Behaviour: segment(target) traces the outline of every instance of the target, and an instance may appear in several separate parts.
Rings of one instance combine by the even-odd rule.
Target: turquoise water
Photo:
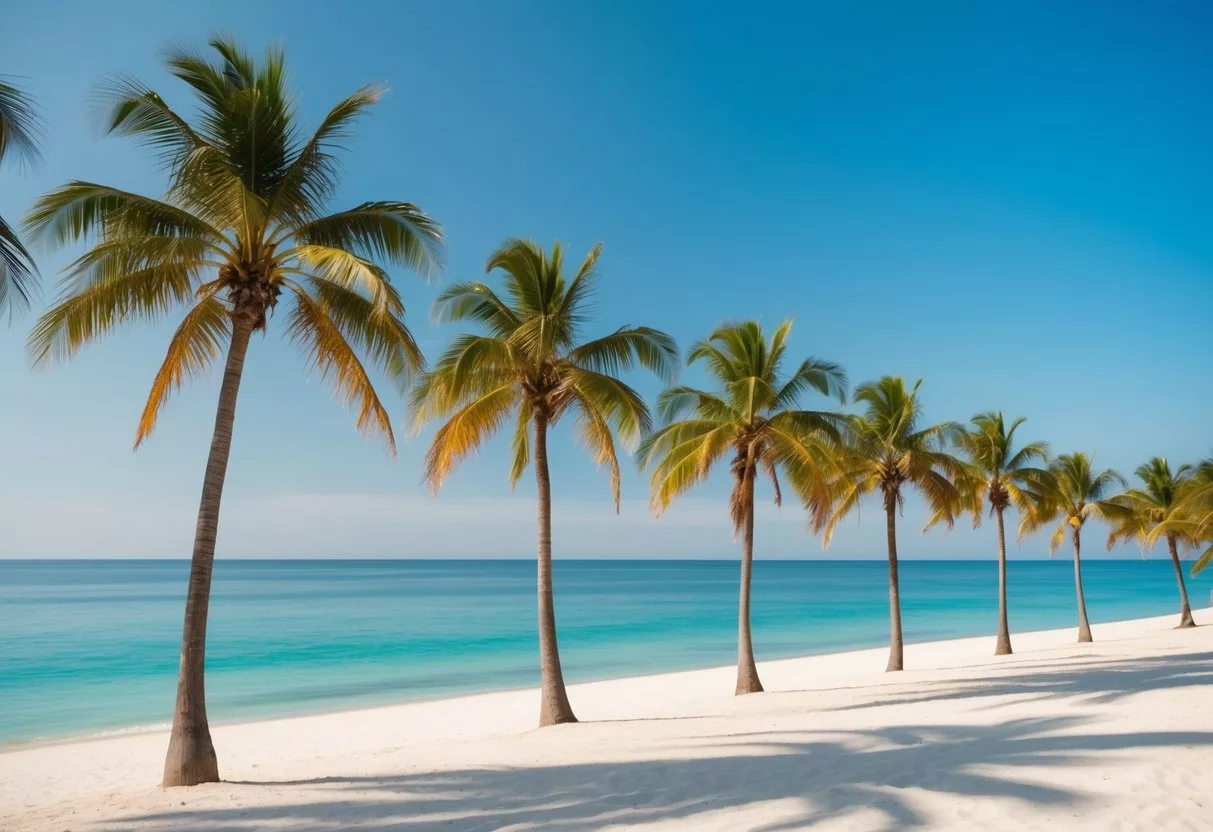
[[[207,699],[212,720],[231,720],[311,712],[532,685],[537,682],[533,562],[525,561],[275,561],[218,561],[209,630]],[[0,744],[168,723],[171,716],[187,565],[185,561],[0,561]],[[558,561],[555,565],[558,622],[566,677],[575,681],[729,664],[735,661],[737,563],[720,561]],[[755,564],[753,626],[758,660],[883,645],[887,642],[887,566],[881,561],[760,561]],[[901,566],[905,638],[916,641],[991,633],[995,620],[996,567],[993,562],[908,561]],[[1170,562],[1133,560],[1084,563],[1088,608],[1094,622],[1173,613],[1178,606]],[[1072,626],[1075,620],[1071,562],[1011,562],[1011,628],[1032,629]],[[1213,580],[1189,581],[1193,601],[1205,606]]]

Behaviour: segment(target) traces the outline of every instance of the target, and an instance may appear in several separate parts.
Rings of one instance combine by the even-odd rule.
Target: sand
[[[0,830],[299,830],[546,829],[893,830],[898,829],[1213,830],[1213,626],[1177,632],[1174,616],[1095,626],[1095,644],[1077,645],[1074,629],[1016,635],[1016,655],[995,659],[991,637],[907,646],[905,673],[883,674],[884,649],[759,663],[768,692],[734,699],[732,667],[575,685],[569,695],[583,723],[536,730],[537,691],[506,692],[308,717],[216,726],[213,733],[225,783],[165,791],[157,786],[167,736],[161,732],[12,750],[0,755]],[[1200,610],[1198,623],[1213,625],[1213,610]]]

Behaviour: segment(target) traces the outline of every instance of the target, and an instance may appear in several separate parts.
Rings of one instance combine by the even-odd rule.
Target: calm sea
[[[533,562],[527,561],[227,561],[217,562],[209,631],[207,700],[212,720],[227,720],[286,715],[527,686],[537,683]],[[0,744],[166,724],[171,715],[188,563],[184,561],[0,561]],[[724,561],[556,561],[555,575],[562,656],[567,679],[577,681],[730,664],[734,661],[738,564]],[[754,639],[759,660],[882,645],[887,641],[886,565],[880,561],[758,561],[754,577]],[[991,562],[907,561],[901,566],[905,638],[916,641],[991,633],[995,620],[996,566]],[[1089,611],[1094,622],[1172,613],[1178,606],[1170,562],[1134,559],[1083,564]],[[1075,618],[1071,562],[1011,562],[1011,627],[1028,630],[1072,626]],[[1195,605],[1206,605],[1213,580],[1189,581]]]

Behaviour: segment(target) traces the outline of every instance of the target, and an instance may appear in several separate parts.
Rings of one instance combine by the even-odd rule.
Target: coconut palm
[[[1134,539],[1141,543],[1144,551],[1149,545],[1150,533],[1160,524],[1178,515],[1180,499],[1194,472],[1193,466],[1181,465],[1173,473],[1166,458],[1155,457],[1136,469],[1136,474],[1143,482],[1144,488],[1130,490],[1108,501],[1118,508],[1108,516],[1112,526],[1107,543],[1109,549],[1118,542]],[[1178,549],[1181,544],[1197,546],[1200,540],[1187,537],[1176,529],[1164,533],[1177,581],[1181,604],[1179,628],[1195,627],[1183,575]]]
[[[380,88],[364,87],[332,108],[311,137],[301,135],[280,49],[269,49],[260,64],[249,58],[232,39],[211,40],[217,60],[183,49],[167,55],[169,71],[194,91],[200,111],[192,122],[172,111],[158,94],[129,77],[115,80],[106,89],[110,102],[106,125],[110,133],[134,137],[157,155],[171,178],[165,198],[157,199],[106,185],[74,180],[39,199],[26,222],[35,235],[61,245],[86,239],[91,247],[66,270],[64,295],[38,322],[28,341],[35,362],[70,357],[88,343],[131,321],[157,321],[178,307],[185,311],[154,381],[135,436],[136,448],[151,434],[166,398],[188,378],[203,372],[226,353],[212,441],[204,475],[185,611],[176,705],[163,782],[167,787],[218,780],[218,768],[206,716],[204,689],[205,634],[219,514],[240,382],[252,334],[266,329],[282,294],[289,300],[285,334],[297,344],[313,368],[332,381],[338,397],[357,410],[357,426],[395,446],[388,413],[375,391],[365,361],[401,382],[424,361],[404,323],[401,299],[380,262],[427,271],[436,265],[441,249],[440,228],[413,204],[395,201],[366,202],[339,213],[321,214],[338,185],[336,150],[356,119],[380,98]]]
[[[1197,558],[1189,573],[1194,577],[1213,563],[1213,456],[1196,464],[1175,496],[1175,505],[1168,515],[1151,529],[1145,540],[1145,545],[1152,546],[1162,537],[1168,537],[1173,534],[1195,546],[1210,544]]]
[[[25,163],[36,163],[40,158],[39,146],[42,128],[41,120],[30,98],[19,88],[0,79],[0,164],[11,154]],[[36,289],[37,269],[30,254],[21,241],[15,229],[0,216],[0,314],[27,307]]]
[[[777,506],[781,500],[778,472],[810,503],[826,485],[831,437],[836,438],[840,415],[799,409],[799,399],[811,390],[845,402],[847,379],[839,365],[811,358],[802,361],[789,376],[783,375],[787,338],[793,322],[784,322],[767,341],[758,322],[750,322],[723,325],[689,351],[688,365],[702,361],[718,386],[716,393],[678,385],[663,392],[658,401],[659,414],[666,424],[642,444],[638,458],[643,466],[656,459],[651,481],[651,505],[659,515],[675,498],[706,478],[714,465],[731,452],[732,489],[730,507],[734,531],[743,533],[739,606],[737,695],[762,691],[753,653],[750,623],[750,594],[753,551],[755,481],[761,474],[771,477]]]
[[[859,386],[854,393],[854,401],[865,406],[865,412],[848,420],[847,441],[839,455],[838,471],[831,483],[829,504],[817,507],[815,527],[825,529],[823,540],[827,546],[838,524],[861,504],[862,497],[880,491],[886,516],[890,606],[890,649],[887,671],[903,670],[903,648],[896,535],[896,520],[908,488],[916,489],[925,499],[932,514],[930,525],[943,521],[950,528],[963,506],[958,480],[967,475],[965,464],[949,452],[949,445],[960,437],[962,428],[950,421],[921,428],[921,406],[918,396],[921,378],[907,391],[903,379],[887,376]]]
[[[558,651],[552,580],[551,495],[547,445],[549,428],[566,415],[575,415],[582,440],[597,464],[608,466],[616,511],[620,500],[620,474],[614,435],[627,444],[637,443],[650,427],[650,415],[640,395],[615,376],[639,364],[664,379],[671,379],[677,368],[677,350],[670,336],[648,327],[623,327],[596,340],[579,341],[598,279],[595,268],[602,247],[594,246],[570,281],[563,275],[563,247],[557,242],[549,256],[534,242],[515,239],[506,241],[487,261],[486,273],[499,268],[505,273],[505,298],[480,281],[451,286],[436,300],[434,314],[439,321],[476,321],[484,326],[488,333],[460,335],[414,390],[413,407],[417,427],[435,419],[446,419],[434,437],[426,457],[425,480],[436,491],[457,465],[498,431],[514,415],[513,460],[508,480],[515,485],[533,460],[538,496],[538,605],[541,682],[540,726],[577,721],[566,694]]]
[[[1082,583],[1081,562],[1081,529],[1091,517],[1110,518],[1119,508],[1108,500],[1114,487],[1126,485],[1123,476],[1110,468],[1096,473],[1092,466],[1092,457],[1081,452],[1059,456],[1051,462],[1038,490],[1033,493],[1029,510],[1022,515],[1019,532],[1020,539],[1054,520],[1059,521],[1049,541],[1050,557],[1064,541],[1067,527],[1071,532],[1074,554],[1074,572],[1079,624],[1078,642],[1092,642]]]
[[[999,584],[999,615],[995,655],[1007,655],[1012,653],[1007,611],[1007,568],[1004,514],[1009,505],[1023,512],[1031,509],[1032,489],[1044,474],[1043,470],[1033,467],[1031,463],[1048,461],[1048,446],[1044,442],[1033,442],[1015,450],[1014,433],[1026,420],[1021,416],[1007,426],[1001,412],[988,412],[973,416],[970,427],[959,435],[959,446],[966,454],[972,476],[966,479],[968,497],[975,502],[972,506],[979,517],[982,500],[988,500],[990,512],[997,519]]]

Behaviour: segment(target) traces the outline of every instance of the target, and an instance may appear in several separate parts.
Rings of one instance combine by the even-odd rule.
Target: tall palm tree
[[[40,158],[39,146],[42,130],[42,122],[30,98],[19,88],[0,79],[0,164],[11,154],[24,163],[36,163]],[[21,241],[15,229],[0,216],[0,314],[13,311],[15,307],[27,308],[36,288],[37,270],[30,254]]]
[[[1130,490],[1108,501],[1117,508],[1108,516],[1112,526],[1107,543],[1109,549],[1118,542],[1135,539],[1143,544],[1143,552],[1149,545],[1150,532],[1158,525],[1176,516],[1182,494],[1195,472],[1191,465],[1181,465],[1173,473],[1166,458],[1155,457],[1136,469],[1135,473],[1144,484],[1144,488]],[[1199,541],[1182,535],[1177,529],[1164,533],[1177,580],[1181,605],[1179,628],[1195,627],[1177,549],[1180,544],[1198,545]]]
[[[997,520],[999,587],[999,616],[995,655],[1010,655],[1012,651],[1009,631],[1007,601],[1007,568],[1004,511],[1012,505],[1022,512],[1031,509],[1031,489],[1038,484],[1045,471],[1031,466],[1034,461],[1047,462],[1048,446],[1043,442],[1033,442],[1015,450],[1014,433],[1026,421],[1023,417],[1015,418],[1008,427],[1001,412],[987,412],[973,416],[970,427],[958,435],[959,447],[965,452],[972,477],[967,479],[968,494],[979,517],[982,500],[988,500],[990,512]]]
[[[887,376],[857,387],[853,401],[865,405],[865,412],[848,420],[847,442],[838,460],[839,471],[832,481],[829,505],[817,508],[815,527],[825,529],[824,541],[827,546],[839,522],[857,508],[865,495],[880,491],[886,516],[890,607],[890,653],[886,671],[903,670],[903,639],[900,609],[899,578],[895,522],[908,488],[915,488],[925,499],[932,514],[931,524],[944,521],[950,529],[963,503],[956,482],[966,475],[965,465],[947,449],[961,434],[960,426],[950,421],[921,428],[921,406],[918,396],[921,378],[908,391],[902,378]]]
[[[1033,494],[1031,508],[1022,515],[1019,532],[1021,538],[1054,520],[1059,521],[1050,539],[1050,556],[1064,541],[1067,527],[1070,528],[1074,552],[1074,572],[1079,624],[1078,642],[1092,642],[1082,583],[1081,562],[1081,529],[1091,517],[1108,518],[1117,511],[1117,506],[1108,500],[1114,487],[1126,485],[1123,476],[1110,468],[1096,473],[1092,466],[1092,458],[1083,452],[1060,455],[1051,462],[1038,490]]]
[[[383,436],[393,453],[395,446],[388,413],[375,392],[364,359],[398,381],[424,366],[422,356],[405,326],[401,298],[378,261],[427,271],[436,265],[442,249],[440,228],[413,204],[393,201],[367,202],[343,212],[321,215],[338,182],[336,150],[356,119],[380,98],[381,89],[366,86],[333,107],[310,138],[300,134],[281,50],[271,48],[258,65],[232,39],[211,40],[217,61],[184,49],[167,55],[169,71],[192,88],[201,110],[193,124],[170,109],[156,92],[127,77],[109,85],[108,132],[135,138],[156,153],[171,178],[164,200],[90,182],[72,181],[38,200],[27,221],[30,231],[61,245],[85,239],[91,247],[66,270],[64,293],[30,333],[29,346],[36,363],[73,355],[83,346],[131,320],[157,321],[175,307],[186,310],[153,383],[135,435],[136,448],[153,431],[161,408],[172,391],[226,354],[212,441],[204,475],[185,611],[176,704],[163,781],[167,787],[218,780],[218,769],[205,711],[204,682],[205,635],[219,513],[242,372],[252,334],[265,329],[283,293],[291,301],[285,331],[321,375],[331,380],[338,396],[357,410],[357,427]]]
[[[538,622],[541,677],[540,726],[576,721],[565,690],[558,650],[552,579],[551,495],[547,443],[549,428],[568,413],[576,415],[581,438],[596,463],[608,467],[617,512],[620,498],[620,473],[613,432],[625,443],[637,443],[650,427],[650,415],[640,395],[615,376],[639,364],[664,379],[672,379],[677,367],[677,350],[670,336],[648,327],[622,327],[598,339],[579,341],[597,281],[595,267],[602,247],[594,246],[570,281],[563,274],[563,247],[557,242],[549,256],[535,242],[515,239],[506,241],[487,261],[486,273],[499,268],[505,273],[505,299],[480,281],[451,286],[435,301],[435,317],[441,321],[476,321],[488,332],[459,336],[414,391],[413,406],[417,427],[436,419],[445,419],[426,454],[425,480],[436,491],[455,467],[491,437],[513,415],[515,424],[510,482],[515,485],[533,459],[538,496]]]
[[[780,502],[779,470],[808,503],[820,496],[828,481],[831,437],[836,440],[840,415],[799,409],[799,399],[811,389],[845,403],[847,379],[838,364],[807,358],[786,378],[782,373],[791,321],[784,322],[767,341],[758,322],[725,324],[691,349],[687,365],[702,361],[718,386],[714,393],[680,385],[666,390],[659,397],[658,408],[665,425],[642,444],[638,457],[643,466],[656,459],[651,481],[651,504],[659,515],[674,499],[708,476],[712,466],[731,452],[733,485],[730,503],[734,531],[743,533],[739,606],[737,695],[763,691],[755,664],[750,627],[750,595],[754,531],[755,480],[763,473],[771,478],[777,506]]]

